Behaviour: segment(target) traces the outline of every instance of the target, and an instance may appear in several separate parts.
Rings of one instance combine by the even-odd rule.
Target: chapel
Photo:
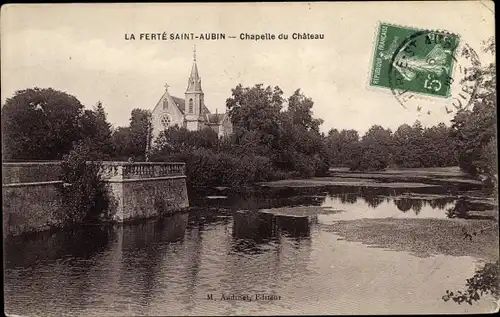
[[[228,136],[232,133],[232,123],[227,113],[211,113],[209,109],[205,106],[204,97],[204,93],[202,89],[201,82],[196,61],[196,47],[193,53],[193,63],[186,90],[183,98],[178,97],[171,95],[168,90],[169,86],[165,83],[165,91],[154,108],[152,114],[152,129],[153,139],[156,139],[160,133],[169,127],[176,125],[187,129],[191,131],[201,130],[208,127],[215,131],[220,138]]]

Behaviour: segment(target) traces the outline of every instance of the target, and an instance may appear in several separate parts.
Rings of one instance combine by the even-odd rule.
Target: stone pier
[[[112,212],[116,223],[174,213],[189,206],[186,183],[185,164],[173,162],[139,162],[135,163],[121,162],[103,162],[102,179],[109,184],[110,194],[113,201]],[[44,230],[61,225],[56,215],[65,211],[58,188],[64,184],[59,180],[61,169],[60,162],[28,162],[26,163],[2,163],[2,184],[4,236]]]
[[[134,163],[112,162],[105,162],[103,165],[103,176],[109,184],[110,189],[116,203],[116,209],[114,213],[115,220],[119,222],[136,219],[147,218],[161,214],[170,213],[180,210],[189,206],[188,201],[184,163],[155,163],[146,162]]]

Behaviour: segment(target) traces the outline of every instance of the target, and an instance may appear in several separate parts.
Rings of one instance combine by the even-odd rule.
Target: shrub
[[[68,225],[84,222],[95,222],[104,217],[104,220],[112,218],[113,202],[110,196],[107,184],[102,181],[101,173],[102,167],[102,162],[93,160],[95,157],[91,155],[91,150],[88,145],[80,141],[73,148],[68,154],[64,156],[64,160],[61,165],[62,169],[61,178],[64,184],[60,189],[62,197],[64,214],[59,215],[62,221]]]

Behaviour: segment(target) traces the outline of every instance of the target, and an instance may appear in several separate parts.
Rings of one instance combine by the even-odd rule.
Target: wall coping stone
[[[33,186],[48,185],[52,185],[61,184],[64,182],[62,181],[45,181],[41,182],[36,182],[18,183],[2,184],[2,187],[18,187]]]
[[[157,177],[152,178],[148,178],[130,179],[116,179],[118,180],[112,179],[108,180],[104,180],[104,182],[111,183],[117,183],[136,182],[155,181],[159,180],[176,179],[186,178],[188,176],[184,175],[175,175],[171,176]]]

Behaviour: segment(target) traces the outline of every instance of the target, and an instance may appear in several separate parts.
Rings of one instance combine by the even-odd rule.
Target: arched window
[[[172,121],[169,115],[167,114],[163,114],[160,118],[160,123],[163,128],[166,129],[171,125]]]
[[[192,97],[189,101],[189,113],[193,113],[194,108],[193,104],[193,100]]]
[[[163,101],[163,109],[167,109],[168,107],[168,101],[169,100],[165,99]]]

